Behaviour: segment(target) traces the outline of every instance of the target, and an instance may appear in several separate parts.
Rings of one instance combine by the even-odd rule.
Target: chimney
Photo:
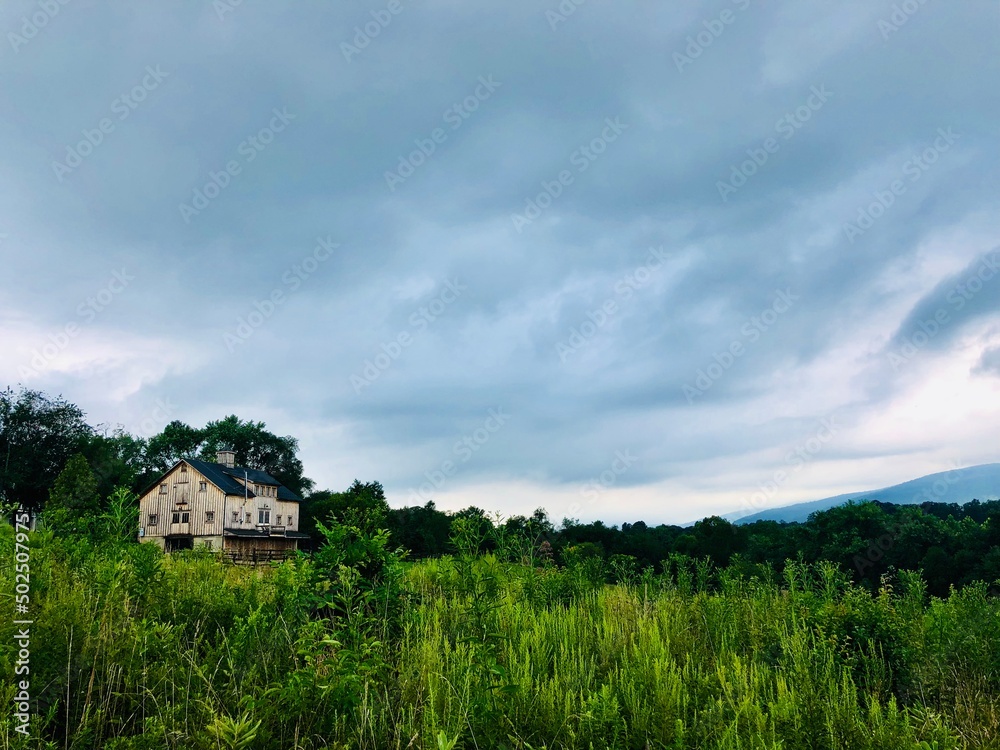
[[[231,448],[223,447],[217,451],[217,463],[228,468],[234,468],[235,464],[235,453]]]

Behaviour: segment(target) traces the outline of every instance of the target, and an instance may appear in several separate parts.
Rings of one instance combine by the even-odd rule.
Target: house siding
[[[172,470],[155,486],[140,499],[140,525],[144,539],[161,538],[173,533],[187,533],[195,537],[221,535],[224,493],[190,465],[181,464]],[[172,515],[175,510],[185,510],[190,514],[187,529],[183,531],[172,524]],[[150,513],[157,516],[156,526],[149,523]],[[207,521],[207,512],[214,512],[214,522]],[[166,493],[162,494],[159,487],[166,483]],[[200,482],[205,482],[205,490],[199,490]],[[186,472],[181,470],[186,466]]]
[[[158,544],[161,549],[167,548],[167,536],[192,536],[194,545],[205,545],[215,549],[246,551],[254,549],[267,550],[294,549],[298,547],[296,539],[286,539],[280,533],[270,537],[242,538],[223,536],[224,530],[253,531],[258,529],[259,511],[264,510],[270,511],[271,525],[284,527],[284,531],[297,531],[299,527],[299,502],[280,500],[275,496],[254,496],[227,494],[193,466],[182,461],[174,467],[140,498],[140,541]],[[172,524],[173,512],[188,512],[188,524]],[[151,513],[158,517],[155,525],[150,523]],[[208,521],[207,513],[214,514],[213,521]],[[239,520],[234,521],[232,515],[236,511]],[[161,492],[161,485],[166,485],[165,492]],[[250,488],[252,493],[255,486],[251,481]],[[206,489],[199,489],[203,481]]]

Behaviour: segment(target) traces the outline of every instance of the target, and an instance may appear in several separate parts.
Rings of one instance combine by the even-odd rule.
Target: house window
[[[159,490],[159,494],[167,494],[168,489],[167,488],[167,484],[165,483],[161,483],[160,486]]]
[[[206,511],[206,515],[205,519],[206,523],[214,523],[214,511]]]
[[[232,519],[233,523],[238,523],[239,521],[239,512],[235,510],[232,514]]]
[[[156,526],[157,524],[158,518],[157,514],[148,514],[148,526]]]
[[[187,473],[187,467],[186,465],[182,465],[180,469],[181,473]]]
[[[258,516],[259,520],[258,521],[259,524],[270,524],[270,510],[260,510]]]
[[[292,525],[293,522],[293,518],[290,514],[287,518],[287,523],[289,526]]]
[[[189,522],[190,513],[187,511],[174,511],[172,514],[172,523],[176,524],[181,523],[185,524]]]
[[[203,492],[208,490],[207,489],[207,483],[206,481],[203,481],[199,482],[199,491]]]

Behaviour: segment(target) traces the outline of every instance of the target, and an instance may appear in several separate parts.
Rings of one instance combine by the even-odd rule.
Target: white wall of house
[[[195,545],[207,545],[214,549],[223,549],[223,529],[257,530],[262,523],[270,527],[282,527],[286,531],[299,531],[299,503],[277,499],[277,487],[250,484],[249,489],[256,496],[226,494],[192,466],[183,461],[173,468],[159,483],[140,498],[140,540],[157,544],[161,549],[165,548],[167,535],[192,535]]]
[[[222,513],[224,493],[190,465],[180,463],[163,478],[159,485],[153,488],[140,499],[140,537],[145,541],[159,540],[159,545],[163,547],[163,538],[170,534],[190,534],[195,537],[212,536],[222,533]]]

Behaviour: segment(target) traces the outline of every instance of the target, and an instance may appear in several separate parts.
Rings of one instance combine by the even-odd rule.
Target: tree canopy
[[[248,468],[266,471],[295,493],[304,497],[313,487],[313,482],[304,476],[303,464],[297,457],[298,441],[292,436],[279,436],[267,430],[264,422],[243,421],[234,414],[221,420],[210,422],[203,428],[198,429],[176,420],[167,425],[163,431],[149,440],[146,452],[147,465],[157,474],[165,471],[182,458],[189,457],[215,462],[218,449],[228,447],[235,451],[237,464]]]
[[[81,449],[94,432],[84,420],[84,413],[80,408],[59,396],[53,398],[34,390],[22,389],[17,393],[9,388],[0,392],[0,500],[22,504],[28,508],[41,509],[57,476],[72,455]]]

